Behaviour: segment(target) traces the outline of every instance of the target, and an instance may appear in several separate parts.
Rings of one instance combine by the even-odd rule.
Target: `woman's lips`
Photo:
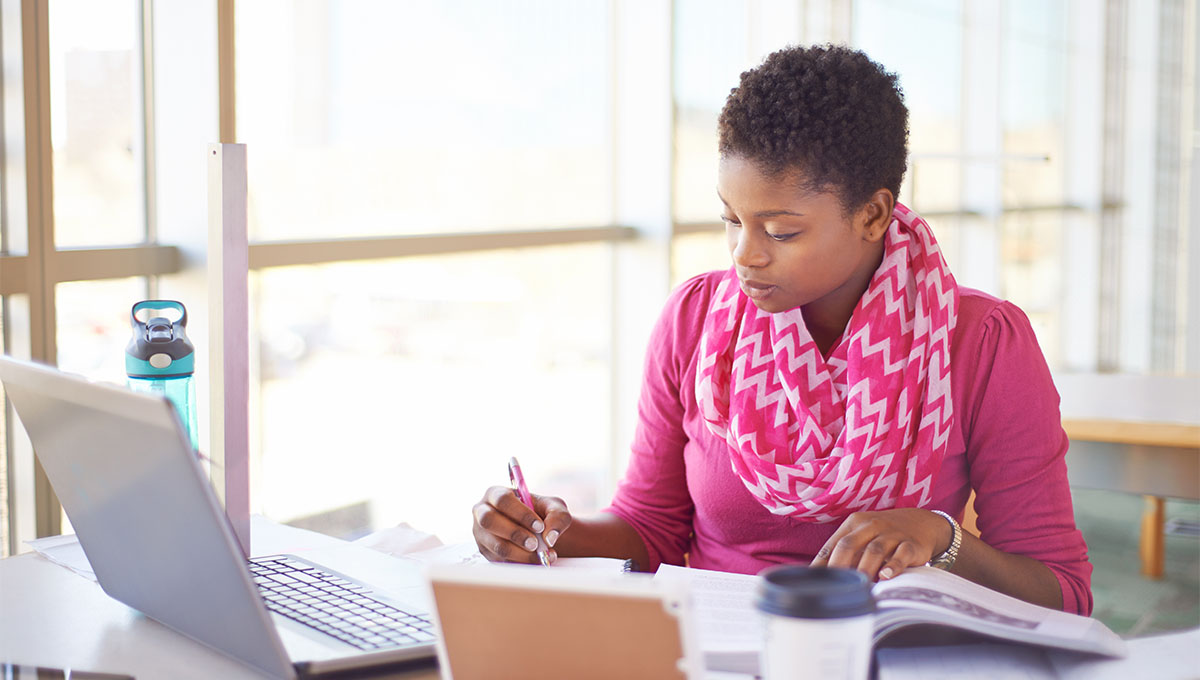
[[[754,300],[762,300],[769,296],[776,290],[777,286],[770,284],[749,280],[740,280],[740,284],[743,291],[747,296]]]

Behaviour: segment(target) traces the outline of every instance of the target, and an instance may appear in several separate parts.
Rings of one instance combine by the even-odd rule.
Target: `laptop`
[[[35,452],[69,518],[102,588],[107,594],[167,626],[276,678],[295,678],[380,666],[433,664],[436,658],[436,633],[429,608],[416,598],[406,602],[395,584],[401,580],[423,593],[427,590],[422,567],[374,553],[374,559],[389,560],[402,575],[388,577],[387,593],[350,573],[337,572],[291,554],[245,560],[223,510],[180,425],[175,410],[166,398],[93,382],[47,367],[0,356],[0,379],[30,437]]]

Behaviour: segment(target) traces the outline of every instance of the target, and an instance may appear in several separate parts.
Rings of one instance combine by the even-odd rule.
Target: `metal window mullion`
[[[621,378],[617,363],[622,328],[619,308],[617,302],[620,291],[618,280],[620,273],[620,246],[614,243],[608,249],[608,271],[607,312],[608,324],[606,385],[608,400],[608,406],[605,450],[608,456],[600,476],[601,496],[615,485],[617,477],[621,430],[618,415],[623,404],[617,392]],[[620,208],[617,189],[620,180],[618,159],[616,155],[617,143],[620,134],[618,100],[620,85],[618,78],[618,61],[621,42],[617,29],[620,17],[617,0],[611,0],[609,5],[607,33],[608,41],[607,68],[608,126],[607,133],[608,163],[609,221],[615,220]],[[677,9],[672,1],[672,24]]]
[[[151,244],[137,246],[58,250],[49,258],[45,276],[53,283],[99,280],[140,276],[150,277],[160,275],[177,273],[182,270],[182,255],[177,247]]]
[[[6,397],[0,392],[0,558],[15,554],[17,545],[16,509],[12,490],[16,488],[13,460],[13,449],[11,441],[9,411]],[[0,101],[0,352],[7,354],[10,350],[10,315],[8,298],[3,293],[6,274],[11,274],[13,267],[4,255],[8,250],[9,209],[8,172],[8,141],[6,115],[6,107]],[[0,93],[5,92],[5,75],[7,63],[2,30],[0,30]],[[0,6],[0,20],[6,14]],[[20,275],[24,275],[22,259]]]
[[[1197,79],[1200,75],[1200,11],[1194,2],[1185,7],[1184,27],[1184,47],[1182,113],[1184,160],[1181,166],[1181,186],[1179,211],[1183,218],[1180,226],[1182,234],[1179,252],[1180,261],[1178,282],[1180,302],[1179,308],[1179,335],[1180,351],[1176,361],[1175,371],[1181,373],[1200,373],[1200,219],[1197,215],[1198,204],[1195,199],[1200,196],[1200,103]]]
[[[1105,8],[1104,90],[1101,184],[1102,204],[1107,205],[1121,205],[1125,198],[1125,137],[1126,31],[1128,7],[1126,0],[1107,0]],[[1121,308],[1120,304],[1121,262],[1124,210],[1103,210],[1100,224],[1100,244],[1097,369],[1101,372],[1113,372],[1120,366],[1120,338]]]
[[[47,276],[48,262],[54,249],[52,145],[50,123],[50,92],[48,0],[28,0],[22,3],[22,39],[25,134],[28,249],[26,267],[30,313],[30,346],[32,359],[53,365],[57,364],[55,282]],[[36,533],[38,537],[61,534],[61,506],[40,464],[35,461],[34,501]]]
[[[637,233],[632,227],[614,226],[600,226],[562,229],[379,237],[293,241],[252,242],[249,247],[250,268],[254,270],[285,266],[306,265],[430,255],[443,255],[491,250],[563,245],[591,242],[616,242],[632,238]]]
[[[146,243],[156,243],[158,238],[157,232],[155,127],[154,80],[153,0],[138,0],[138,18],[137,63],[141,65],[138,71],[138,100],[135,109],[140,117],[135,123],[140,145],[138,166],[142,200],[140,206]],[[149,299],[157,298],[157,278],[150,276],[145,279],[145,296]]]
[[[250,243],[250,267],[257,270],[288,266],[326,264],[433,255],[450,255],[488,250],[514,249],[595,243],[619,244],[637,238],[637,230],[630,226],[608,225],[604,226],[536,230],[291,241],[274,241]],[[50,283],[99,280],[137,276],[153,277],[180,273],[184,270],[184,255],[180,246],[143,243],[142,245],[60,249],[52,252],[44,259],[41,275]],[[29,293],[32,274],[28,274],[32,256],[0,255],[0,295]],[[717,222],[699,229],[689,224],[680,225],[684,233],[721,228]]]
[[[1159,40],[1157,60],[1157,94],[1155,160],[1155,215],[1153,231],[1152,329],[1150,367],[1157,372],[1170,372],[1175,369],[1178,340],[1178,291],[1181,215],[1179,211],[1180,201],[1181,128],[1184,9],[1182,0],[1164,0],[1159,7]]]
[[[632,441],[645,340],[670,290],[671,269],[672,175],[672,73],[674,2],[648,3],[635,0],[614,0],[612,55],[612,133],[613,223],[635,225],[637,238],[613,249],[612,274],[613,335],[610,358],[612,398],[610,406],[613,429],[610,450],[612,458],[601,484],[603,495],[611,492],[629,454],[628,442]]]
[[[236,115],[235,0],[217,0],[218,79],[219,135],[220,143],[236,143]]]
[[[27,293],[28,278],[26,271],[27,256],[7,255],[0,255],[0,295],[5,296],[17,294]],[[5,330],[4,347],[8,347],[11,339]]]

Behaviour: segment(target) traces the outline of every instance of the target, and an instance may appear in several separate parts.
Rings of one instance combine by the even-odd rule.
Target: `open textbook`
[[[949,573],[928,567],[917,567],[872,587],[877,605],[874,626],[874,645],[901,629],[917,625],[944,626],[1002,640],[1121,658],[1126,654],[1125,642],[1097,620],[1033,605],[996,592]],[[763,621],[753,604],[760,577],[663,565],[655,578],[687,581],[691,594],[699,644],[707,669],[745,673],[757,673],[763,638]]]

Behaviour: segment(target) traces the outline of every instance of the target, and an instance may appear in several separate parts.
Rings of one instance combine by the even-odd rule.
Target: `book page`
[[[877,614],[876,641],[896,628],[913,623],[929,623],[952,626],[1016,641],[1116,656],[1125,655],[1125,646],[1121,639],[1096,620],[1034,605],[994,591],[947,572],[927,567],[918,567],[907,570],[895,579],[877,584],[873,590],[879,610]]]
[[[551,564],[552,567],[559,568],[585,569],[612,572],[622,572],[629,571],[630,561],[616,558],[596,557],[560,557]]]
[[[879,608],[901,607],[946,612],[1026,630],[1034,630],[1046,620],[1050,610],[1026,603],[983,587],[943,571],[927,567],[918,567],[907,570],[895,579],[878,583],[872,588]]]
[[[690,592],[699,645],[703,652],[757,652],[763,647],[763,623],[753,603],[758,580],[758,576],[689,568],[663,564],[656,573],[655,579],[673,579],[685,582]]]
[[[1125,654],[1125,643],[1098,621],[1033,605],[999,593],[946,572],[926,567],[917,567],[873,587],[879,609],[876,614],[876,643],[888,633],[904,626],[919,623],[948,626],[1015,641],[1043,646],[1092,652],[1117,657]],[[654,578],[681,580],[686,583],[691,595],[698,640],[710,669],[744,670],[755,661],[763,646],[763,621],[753,605],[759,576],[662,565]]]
[[[473,541],[439,546],[416,552],[406,553],[402,556],[427,564],[454,564],[485,565],[492,564],[480,553]],[[558,568],[584,569],[619,573],[625,571],[627,560],[612,558],[591,557],[573,558],[562,557],[554,561],[551,566]]]

